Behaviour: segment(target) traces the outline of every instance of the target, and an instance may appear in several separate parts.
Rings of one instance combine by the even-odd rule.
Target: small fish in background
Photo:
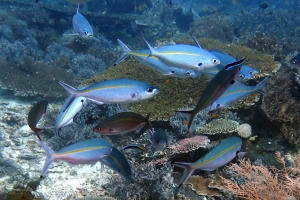
[[[142,145],[136,144],[129,144],[125,146],[124,145],[123,150],[124,152],[129,151],[131,149],[135,149],[141,151],[145,151],[145,149]]]
[[[40,178],[43,178],[48,170],[52,162],[58,159],[68,163],[71,165],[82,164],[94,164],[107,156],[112,152],[112,148],[113,148],[111,144],[105,140],[97,138],[93,139],[92,139],[79,142],[72,144],[61,149],[57,151],[54,151],[49,148],[43,141],[40,141],[40,145],[44,148],[47,157],[42,171],[41,174]]]
[[[187,127],[188,129],[187,133],[189,133],[195,116],[196,116],[198,112],[205,109],[210,106],[227,90],[230,85],[234,84],[236,76],[237,76],[241,68],[245,58],[241,58],[235,62],[228,64],[213,77],[204,90],[194,110],[181,111],[177,111],[175,112],[180,113],[188,117],[189,122]]]
[[[80,96],[78,97],[77,97],[71,102],[69,106],[66,106],[65,103],[59,113],[55,123],[53,127],[43,127],[46,129],[52,129],[57,137],[59,137],[59,134],[58,129],[62,127],[66,126],[73,122],[73,119],[74,117],[83,107],[87,103],[86,98]]]
[[[290,60],[290,64],[291,64],[293,68],[300,68],[300,53],[297,54],[297,55]]]
[[[176,4],[178,0],[167,0],[167,4],[168,3],[171,5],[176,5]]]
[[[153,56],[151,56],[148,58],[146,57],[150,54],[150,50],[146,49],[147,50],[132,50],[125,44],[119,39],[116,40],[119,44],[122,50],[122,52],[120,56],[114,65],[117,65],[129,56],[131,56],[135,59],[140,62],[143,62],[143,64],[159,72],[163,75],[165,76],[167,75],[176,77],[181,78],[195,78],[196,73],[192,70],[187,70],[179,68],[177,68],[166,65],[157,58]]]
[[[268,7],[268,3],[266,2],[264,2],[260,4],[259,7],[263,9],[269,8]]]
[[[114,147],[113,146],[111,153],[107,156],[101,160],[101,164],[102,163],[107,166],[120,175],[125,179],[125,185],[129,185],[128,184],[131,179],[131,168],[126,158],[119,150]]]
[[[70,104],[71,100],[79,96],[85,97],[87,99],[98,104],[111,103],[127,103],[136,102],[148,99],[154,96],[159,93],[159,89],[154,86],[144,82],[130,79],[124,79],[115,79],[107,80],[82,87],[82,88],[77,89],[67,84],[62,81],[58,81],[60,85],[69,92],[70,96],[68,102],[65,106],[66,108]]]
[[[222,96],[215,101],[211,106],[206,109],[207,110],[213,110],[230,106],[235,102],[243,99],[255,92],[260,92],[264,94],[268,94],[267,93],[263,91],[263,89],[269,79],[269,77],[267,77],[258,84],[255,86],[248,86],[238,81],[231,86],[224,92]]]
[[[192,45],[180,44],[170,45],[166,45],[154,48],[144,39],[150,50],[150,54],[148,56],[142,63],[150,57],[152,56],[157,57],[160,61],[169,66],[190,70],[194,70],[196,73],[201,71],[204,69],[216,66],[220,63],[220,60],[215,56],[209,52],[201,48]]]
[[[242,139],[238,137],[229,137],[223,141],[218,145],[211,150],[205,155],[194,163],[190,163],[176,162],[172,165],[185,169],[184,170],[182,177],[179,182],[179,187],[181,187],[184,183],[196,169],[199,169],[205,171],[212,171],[216,169],[225,165],[235,158],[238,154],[239,159],[245,156],[246,152],[240,152],[240,151],[242,144]]]
[[[83,38],[91,38],[97,41],[99,41],[98,39],[93,36],[93,29],[89,22],[88,21],[78,10],[79,10],[79,4],[77,10],[77,11],[74,15],[72,21],[73,28],[75,32],[75,34],[64,34],[64,36],[71,35],[78,35],[82,37]]]
[[[94,132],[105,135],[114,135],[121,134],[133,131],[138,132],[139,132],[141,128],[143,128],[146,123],[148,127],[148,128],[152,128],[150,120],[150,117],[151,113],[150,113],[145,117],[144,117],[139,114],[131,112],[122,112],[111,116],[103,120],[94,128]]]
[[[151,143],[157,151],[162,151],[166,148],[172,143],[173,137],[174,136],[168,136],[166,132],[162,129],[160,128],[153,133],[152,129],[147,129],[148,138]]]
[[[41,139],[39,133],[43,131],[45,129],[41,128],[37,128],[36,126],[39,121],[46,112],[48,104],[48,101],[44,100],[41,100],[33,105],[30,110],[28,114],[27,121],[28,125],[31,129],[32,131],[36,133],[36,134],[40,141]]]

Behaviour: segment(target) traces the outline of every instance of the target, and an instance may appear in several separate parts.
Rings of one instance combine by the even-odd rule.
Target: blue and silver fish
[[[112,152],[112,148],[113,148],[111,144],[105,140],[97,138],[93,139],[92,139],[79,142],[73,144],[65,147],[57,151],[54,151],[49,148],[44,142],[40,141],[41,146],[44,148],[47,157],[41,174],[40,178],[44,177],[50,166],[53,161],[57,159],[61,160],[68,163],[72,165],[81,164],[94,164],[110,154]]]
[[[204,69],[216,66],[216,65],[220,64],[220,60],[215,56],[209,52],[201,48],[195,46],[183,44],[170,45],[166,45],[154,48],[145,40],[150,50],[148,57],[152,56],[156,57],[161,61],[168,66],[189,70],[194,70],[196,73],[201,71]]]
[[[172,143],[173,137],[174,136],[168,136],[164,130],[160,128],[154,132],[150,129],[147,129],[148,138],[151,143],[155,148],[158,151],[162,151],[166,148]]]
[[[73,122],[73,119],[76,114],[80,111],[87,102],[85,97],[79,96],[78,96],[72,102],[71,101],[69,106],[66,106],[67,103],[69,103],[67,98],[61,110],[60,111],[55,123],[53,127],[45,127],[45,129],[52,129],[57,137],[59,137],[58,129],[67,125]]]
[[[228,163],[238,155],[241,159],[246,153],[244,152],[240,152],[240,151],[242,144],[242,139],[238,137],[231,137],[226,139],[214,148],[211,150],[204,156],[198,160],[194,163],[190,163],[176,162],[172,165],[183,168],[184,170],[182,178],[180,180],[179,187],[181,187],[184,183],[196,169],[198,169],[206,171],[212,171],[227,164]]]
[[[156,87],[147,83],[140,81],[128,79],[111,79],[113,80],[108,80],[96,83],[77,89],[76,89],[61,81],[59,81],[59,84],[68,91],[71,96],[67,99],[70,105],[71,100],[79,96],[85,97],[85,98],[98,104],[111,103],[128,103],[135,102],[143,100],[148,99],[156,95],[160,90]]]
[[[219,71],[224,68],[224,66],[235,61],[236,59],[228,54],[224,52],[213,50],[208,51],[220,59],[221,63],[213,68],[207,69],[203,71],[202,72],[209,75],[214,75]],[[257,70],[252,67],[245,65],[243,65],[236,80],[242,82],[244,82],[250,80],[254,75],[258,73],[258,70]],[[215,68],[215,71],[212,70]]]
[[[290,64],[291,64],[293,68],[298,68],[299,70],[300,66],[300,53],[297,54],[297,55],[290,60]]]
[[[255,92],[260,92],[265,94],[267,93],[263,91],[263,89],[269,78],[270,77],[265,78],[265,79],[255,86],[248,86],[243,83],[237,81],[225,91],[223,95],[218,99],[209,107],[205,110],[213,110],[230,106],[235,102],[243,99]]]
[[[101,162],[110,168],[114,171],[121,175],[125,180],[125,184],[127,185],[131,179],[131,168],[126,158],[120,151],[113,147],[111,153],[106,157],[101,160]]]
[[[73,28],[75,32],[75,34],[63,34],[66,35],[78,35],[84,38],[91,38],[97,41],[99,41],[98,39],[93,36],[93,29],[92,27],[86,18],[78,11],[79,7],[79,5],[77,11],[74,15],[72,21]]]
[[[119,44],[122,49],[122,53],[121,55],[115,63],[115,65],[118,64],[123,61],[126,57],[130,55],[131,56],[137,60],[141,62],[147,66],[159,72],[163,75],[168,75],[180,78],[195,78],[196,73],[192,70],[188,70],[179,68],[173,67],[166,65],[157,58],[153,56],[151,56],[148,58],[146,57],[150,54],[150,50],[132,50],[127,47],[120,39],[117,39],[117,40]]]
[[[196,116],[198,112],[205,109],[213,104],[227,89],[227,88],[235,82],[235,78],[239,72],[243,62],[245,58],[244,58],[237,60],[237,61],[227,65],[214,76],[208,84],[204,90],[194,110],[182,111],[175,111],[177,112],[186,115],[188,118],[188,132],[189,132],[195,116]]]

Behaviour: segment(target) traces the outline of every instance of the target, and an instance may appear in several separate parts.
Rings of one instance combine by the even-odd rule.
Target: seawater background
[[[0,38],[1,98],[1,175],[0,183],[3,200],[9,191],[16,189],[32,188],[38,196],[42,196],[47,199],[90,198],[109,196],[120,199],[123,193],[119,191],[123,180],[107,168],[102,172],[99,165],[93,166],[78,166],[71,168],[65,163],[55,162],[44,180],[38,182],[38,177],[45,159],[44,152],[37,143],[37,139],[26,125],[27,114],[33,101],[44,99],[50,100],[49,111],[41,123],[49,126],[53,123],[67,93],[54,80],[63,80],[72,85],[77,86],[84,80],[110,68],[121,52],[114,38],[118,37],[133,49],[142,49],[147,48],[142,38],[145,37],[152,44],[170,42],[174,39],[190,39],[190,34],[200,38],[213,38],[229,44],[240,44],[261,52],[273,55],[282,65],[278,75],[274,75],[268,89],[270,95],[268,100],[246,109],[232,110],[238,114],[216,113],[221,116],[251,124],[254,134],[259,137],[253,142],[245,141],[245,149],[249,152],[247,156],[253,160],[260,158],[265,163],[276,163],[271,158],[275,150],[280,150],[286,154],[299,149],[298,128],[298,108],[299,92],[297,79],[299,72],[289,66],[289,60],[299,48],[299,1],[268,1],[269,6],[265,10],[258,6],[265,1],[214,1],[178,0],[172,7],[166,0],[142,0],[138,1],[112,0],[94,0],[80,6],[80,11],[93,26],[95,36],[101,41],[87,40],[76,37],[64,37],[63,33],[73,33],[71,20],[78,6],[65,1],[48,1],[42,0],[37,4],[30,0],[25,1],[3,0],[0,3]],[[77,123],[64,128],[61,132],[62,140],[57,140],[50,131],[45,131],[42,135],[47,144],[56,150],[68,144],[95,136],[92,129],[98,119],[127,109],[124,105],[110,105],[98,106],[90,103],[75,119]],[[173,183],[160,181],[161,177],[168,177],[172,171],[171,164],[166,164],[156,169],[147,162],[142,162],[138,156],[130,156],[130,162],[139,186],[129,187],[128,198],[153,199],[162,195],[166,188],[172,188]],[[125,135],[106,138],[119,148],[128,143],[134,141],[147,144],[145,135],[127,134]],[[184,124],[182,119],[176,128],[170,126],[168,122],[153,122],[155,128],[163,127],[176,134],[178,139],[184,138],[183,131]],[[206,152],[205,150],[189,155],[194,161]],[[226,136],[210,136],[210,141],[218,141]],[[202,198],[194,194],[186,192],[186,196],[193,198]],[[211,117],[207,114],[200,120],[205,121]],[[146,189],[150,182],[154,187]],[[202,171],[197,174],[206,175]]]

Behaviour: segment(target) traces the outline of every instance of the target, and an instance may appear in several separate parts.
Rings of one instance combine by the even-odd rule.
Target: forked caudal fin
[[[130,50],[131,51],[126,44],[124,44],[121,40],[117,38],[117,41],[120,46],[122,50],[122,52],[118,59],[117,60],[114,65],[116,65],[120,63],[125,59],[126,59],[129,54]]]
[[[141,62],[139,63],[141,64],[148,58],[153,55],[155,51],[153,47],[149,44],[145,38],[143,38],[150,50],[150,54]]]
[[[49,148],[44,142],[40,141],[40,145],[44,148],[46,155],[46,160],[44,164],[43,169],[41,173],[40,178],[43,178],[46,173],[48,170],[51,164],[55,159],[54,155],[53,157],[54,151]]]
[[[77,89],[69,85],[62,81],[58,81],[58,83],[71,95],[67,98],[66,102],[67,100],[66,106],[64,103],[63,107],[64,105],[64,109],[67,109],[76,97],[77,93],[76,95],[76,91]]]
[[[188,127],[187,133],[189,133],[190,129],[194,119],[195,115],[193,111],[195,110],[190,110],[184,111],[184,110],[182,111],[176,111],[176,113],[182,114],[187,117],[188,121],[187,129]]]
[[[267,82],[270,77],[269,75],[268,77],[261,81],[256,87],[258,88],[258,92],[260,92],[267,95],[269,94],[265,91],[263,89]]]
[[[194,169],[190,167],[190,165],[191,163],[176,162],[174,163],[173,164],[173,165],[184,169],[183,174],[179,182],[179,186],[178,187],[180,188],[190,176],[193,173]]]

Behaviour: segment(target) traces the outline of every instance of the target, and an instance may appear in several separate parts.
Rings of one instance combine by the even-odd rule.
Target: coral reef
[[[216,15],[208,15],[210,16],[205,16],[198,19],[191,23],[191,27],[188,33],[198,38],[205,38],[205,37],[219,40],[223,42],[230,43],[231,43],[234,37],[234,28],[233,24],[231,20],[228,16]]]
[[[198,127],[196,130],[197,133],[202,134],[207,134],[211,135],[218,134],[225,134],[234,132],[238,132],[238,131],[240,127],[239,123],[235,121],[226,119],[215,119],[201,127]]]
[[[245,123],[243,124],[241,124],[238,131],[238,135],[243,138],[247,138],[251,137],[252,133],[252,129],[250,125]]]
[[[283,169],[279,169],[273,166],[268,168],[262,165],[257,165],[251,164],[250,160],[240,160],[240,164],[232,164],[226,168],[226,176],[222,178],[226,185],[228,190],[234,193],[237,198],[258,200],[261,199],[273,199],[277,200],[286,199],[298,199],[300,196],[299,190],[300,188],[300,179],[299,175],[300,163],[300,154],[297,155],[291,165],[292,166],[287,166],[283,156],[281,156],[279,152],[276,152],[276,156],[279,163],[283,165]]]

